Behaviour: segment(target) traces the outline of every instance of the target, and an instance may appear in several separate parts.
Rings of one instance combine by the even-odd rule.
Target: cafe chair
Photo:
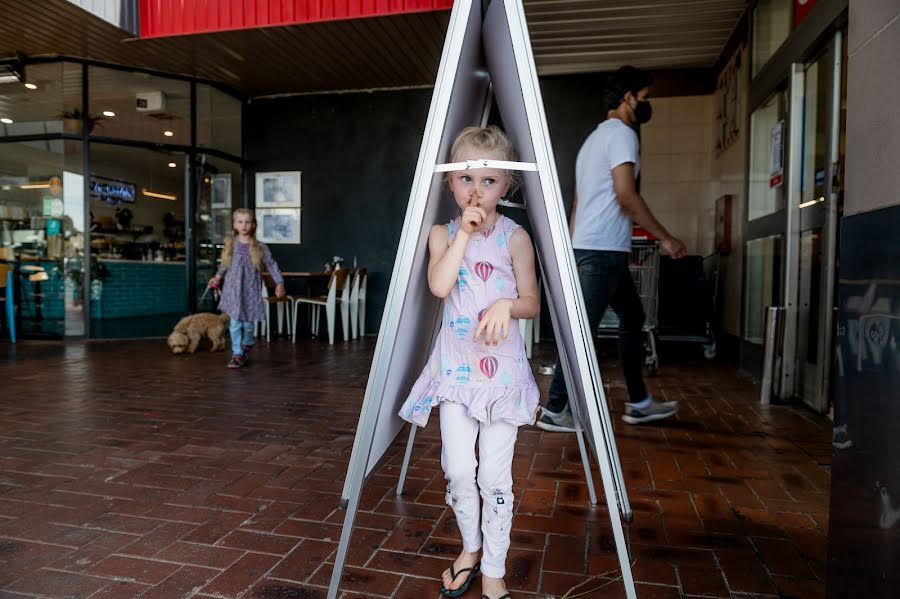
[[[276,283],[270,274],[264,272],[263,277],[262,295],[265,306],[266,319],[263,325],[267,341],[271,341],[271,307],[274,303],[276,307],[278,334],[282,334],[284,330],[284,320],[287,319],[287,327],[288,331],[293,330],[291,323],[291,311],[290,307],[291,299],[286,296],[279,299],[275,294]],[[285,310],[286,305],[288,309]]]
[[[526,351],[526,357],[531,360],[533,351],[533,344],[540,342],[540,313],[533,319],[519,319],[520,332],[523,339]],[[540,280],[538,280],[537,291],[537,297],[539,305],[541,301],[541,291]]]
[[[16,344],[15,313],[13,299],[13,270],[11,266],[7,264],[0,264],[0,290],[3,294],[0,298],[5,304],[5,312],[7,324],[9,330],[11,342]]]
[[[37,321],[43,320],[42,307],[44,298],[46,294],[41,287],[41,283],[48,283],[50,278],[49,274],[43,266],[26,264],[19,267],[19,273],[23,283],[27,281],[28,284],[22,284],[20,291],[21,298],[20,305],[20,310],[21,314],[28,314]],[[25,308],[26,305],[30,307],[26,312]]]
[[[360,268],[356,272],[353,278],[353,283],[351,287],[349,304],[351,335],[351,339],[357,339],[358,336],[364,336],[365,332],[364,326],[365,294],[365,290],[366,268]],[[362,296],[362,302],[359,300]]]
[[[343,334],[345,342],[349,340],[350,290],[348,269],[338,269],[333,271],[329,280],[327,295],[309,297],[295,296],[293,306],[293,319],[294,329],[293,336],[296,340],[296,328],[298,308],[300,304],[308,304],[312,306],[313,312],[311,323],[314,335],[318,335],[321,317],[321,307],[325,307],[327,321],[329,344],[334,344],[334,333],[337,307],[340,303]]]

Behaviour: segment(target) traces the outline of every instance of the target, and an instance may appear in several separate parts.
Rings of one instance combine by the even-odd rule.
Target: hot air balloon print
[[[475,271],[478,276],[485,282],[489,279],[495,267],[490,262],[484,261],[480,261],[475,264]]]
[[[465,267],[461,267],[458,272],[458,277],[457,284],[460,289],[468,285],[466,278],[469,274]]]
[[[482,319],[486,310],[487,309],[483,309],[479,311],[477,317],[479,323]]]
[[[467,334],[470,329],[471,321],[468,317],[461,315],[454,321],[454,329],[458,338],[460,341],[464,340]]]
[[[496,373],[498,365],[497,359],[492,356],[488,356],[481,359],[479,364],[481,370],[489,379],[493,377]]]

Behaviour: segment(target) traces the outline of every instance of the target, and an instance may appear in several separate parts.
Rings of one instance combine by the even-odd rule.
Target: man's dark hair
[[[649,87],[653,82],[652,74],[632,66],[622,66],[615,72],[608,77],[605,84],[605,90],[606,110],[613,110],[617,109],[625,95],[629,90],[635,97],[642,88]]]

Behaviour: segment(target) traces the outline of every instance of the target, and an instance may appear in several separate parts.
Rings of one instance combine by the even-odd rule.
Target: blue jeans
[[[244,351],[242,346],[252,346],[254,343],[254,338],[255,322],[247,321],[241,321],[232,319],[229,324],[229,328],[232,344],[232,355],[243,356]]]
[[[642,367],[644,362],[643,327],[645,316],[640,297],[637,292],[629,269],[629,253],[623,252],[580,250],[575,249],[574,253],[587,312],[590,332],[593,337],[607,308],[611,306],[619,318],[618,350],[630,401],[634,403],[642,401],[648,396],[642,374]],[[553,412],[561,412],[567,407],[568,401],[563,369],[558,358],[555,374],[549,390],[549,397],[546,408]]]

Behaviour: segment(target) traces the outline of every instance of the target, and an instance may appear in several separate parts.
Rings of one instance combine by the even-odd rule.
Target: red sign
[[[779,174],[770,178],[770,188],[773,188],[782,185],[784,180],[783,174]]]
[[[375,16],[452,9],[453,0],[358,0],[352,1],[330,0],[140,0],[140,37],[147,38],[296,24]]]
[[[795,0],[794,21],[794,25],[795,27],[799,26],[809,13],[818,0]]]

